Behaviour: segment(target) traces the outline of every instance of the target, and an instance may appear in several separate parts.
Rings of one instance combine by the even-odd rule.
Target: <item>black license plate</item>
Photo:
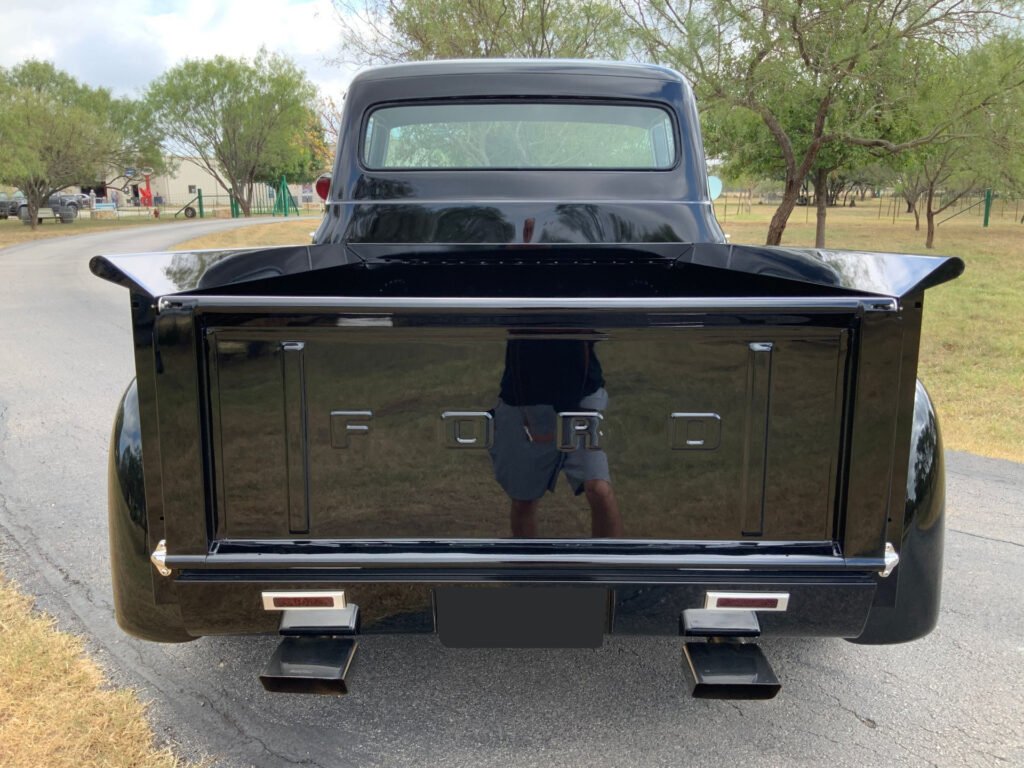
[[[609,622],[609,594],[607,589],[594,587],[441,587],[434,589],[438,634],[443,645],[455,648],[600,648]]]

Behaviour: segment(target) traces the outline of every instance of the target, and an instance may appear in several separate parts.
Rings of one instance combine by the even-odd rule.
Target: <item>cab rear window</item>
[[[378,170],[401,169],[536,169],[663,170],[675,166],[677,150],[671,114],[658,106],[627,104],[575,103],[476,103],[417,104],[381,107],[371,113],[366,124],[363,145],[363,162],[368,168]]]

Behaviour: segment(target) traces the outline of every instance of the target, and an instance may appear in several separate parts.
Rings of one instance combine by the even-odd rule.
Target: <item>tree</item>
[[[317,98],[316,108],[325,140],[329,148],[337,147],[340,138],[343,114],[343,109],[332,96],[322,94]]]
[[[53,194],[71,185],[94,180],[115,151],[118,143],[116,135],[105,130],[102,104],[109,99],[109,93],[88,88],[46,62],[28,61],[9,70],[0,69],[0,181],[20,188],[26,198],[29,224],[35,228],[39,211]]]
[[[668,0],[621,0],[644,52],[688,75],[703,103],[747,111],[761,120],[774,141],[785,169],[784,196],[769,225],[767,244],[779,244],[803,184],[826,144],[844,143],[898,152],[932,141],[942,128],[896,142],[886,134],[901,105],[892,98],[893,86],[913,68],[913,61],[923,51],[963,48],[992,34],[1003,17],[1003,0],[871,0],[861,3],[833,0],[806,4],[801,0],[689,0],[683,4]],[[964,113],[952,113],[944,121],[953,126]]]
[[[129,169],[150,168],[157,174],[171,170],[175,164],[165,156],[163,145],[166,135],[151,107],[143,101],[128,99],[109,99],[103,106],[104,130],[115,139],[101,176],[106,187],[120,186],[128,182],[132,177]]]
[[[893,164],[893,171],[891,179],[895,184],[896,191],[903,199],[907,206],[907,212],[913,214],[915,219],[915,231],[920,231],[920,216],[919,203],[927,188],[927,184],[920,165],[911,157],[899,157]]]
[[[309,109],[300,129],[295,130],[288,139],[288,151],[267,158],[256,170],[255,179],[274,184],[284,175],[290,182],[311,182],[323,173],[330,170],[333,157],[333,144],[327,144],[325,128],[317,111]]]
[[[13,155],[18,145],[35,158],[31,180],[15,185],[34,189],[32,196],[26,188],[30,211],[37,211],[51,194],[73,184],[115,186],[120,179],[126,179],[126,168],[150,166],[160,173],[165,167],[162,146],[164,134],[144,104],[131,99],[117,99],[105,88],[89,88],[47,62],[29,60],[0,75],[11,101],[6,116],[10,122],[9,141],[2,141]],[[8,163],[3,163],[8,172],[14,167]]]
[[[249,217],[254,183],[272,169],[291,165],[303,150],[300,137],[304,136],[314,106],[315,90],[301,70],[287,57],[261,49],[251,61],[218,56],[209,60],[188,60],[166,72],[150,86],[145,101],[164,126],[175,149],[189,160],[206,169],[225,190],[234,194],[244,215]]]
[[[627,52],[627,40],[621,11],[608,0],[333,0],[342,32],[342,50],[361,64],[452,58],[622,58]]]
[[[1024,170],[1020,158],[1024,151],[1024,129],[1019,121],[1024,101],[1024,39],[1001,35],[964,53],[948,53],[935,57],[929,71],[915,86],[916,99],[908,105],[903,118],[907,125],[905,133],[922,132],[936,126],[933,140],[914,149],[896,163],[897,180],[919,226],[919,201],[923,197],[926,222],[926,248],[934,247],[938,217],[967,195],[982,188],[1002,184],[1011,187]],[[950,124],[946,118],[951,112],[962,116],[955,124]],[[966,94],[950,87],[951,83],[965,83]],[[963,110],[964,98],[976,108]]]
[[[725,160],[723,170],[730,178],[748,174],[763,178],[774,178],[784,182],[788,170],[771,133],[757,116],[746,110],[739,110],[715,102],[701,115],[708,152]],[[838,191],[835,182],[841,170],[848,172],[865,152],[840,143],[832,143],[824,147],[819,153],[813,166],[801,184],[810,183],[816,208],[816,247],[824,247],[828,206],[834,204],[834,198]],[[794,125],[794,134],[804,140],[801,121],[795,118],[804,105],[794,99],[790,107],[792,111],[784,113],[786,121]]]

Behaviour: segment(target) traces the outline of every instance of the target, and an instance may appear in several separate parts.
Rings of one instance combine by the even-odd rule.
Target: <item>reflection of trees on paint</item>
[[[928,490],[932,480],[931,476],[934,468],[938,434],[934,418],[929,418],[925,427],[919,435],[916,447],[914,465],[914,473],[915,477],[913,495],[914,500],[921,499]]]
[[[166,278],[174,284],[177,290],[187,290],[193,288],[199,284],[200,279],[209,267],[225,258],[227,253],[219,252],[200,253],[190,252],[173,256],[169,265],[165,267],[163,271]]]
[[[437,242],[486,243],[510,243],[515,235],[515,227],[498,208],[486,206],[459,206],[445,209],[440,212],[422,205],[390,205],[382,212],[378,206],[361,206],[354,212],[346,238],[352,242],[406,242],[433,243]]]
[[[364,176],[360,176],[353,190],[352,195],[353,200],[374,199],[383,199],[388,200],[413,197],[413,187],[408,182]]]
[[[662,222],[650,230],[634,220],[625,218],[600,206],[589,204],[563,204],[556,206],[557,223],[545,225],[537,241],[546,243],[567,242],[598,242],[623,243],[646,242],[680,242],[680,237],[668,223]]]
[[[934,491],[935,485],[936,460],[940,451],[938,425],[927,398],[919,388],[915,406],[913,431],[917,438],[911,449],[911,463],[908,470],[907,495],[907,514],[916,509],[929,509],[932,505],[928,495]],[[920,527],[927,527],[934,521],[928,520],[918,520],[916,524]]]
[[[122,495],[127,506],[132,522],[141,527],[146,528],[145,496],[141,446],[127,446],[120,452],[117,460],[119,481]]]

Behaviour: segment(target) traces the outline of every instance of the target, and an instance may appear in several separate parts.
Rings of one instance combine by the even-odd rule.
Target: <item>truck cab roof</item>
[[[353,84],[386,80],[425,77],[429,78],[472,75],[516,74],[532,76],[551,74],[581,77],[611,77],[652,79],[667,82],[686,83],[685,79],[676,71],[659,65],[611,61],[600,61],[573,59],[458,59],[382,65],[363,70],[353,79]]]

